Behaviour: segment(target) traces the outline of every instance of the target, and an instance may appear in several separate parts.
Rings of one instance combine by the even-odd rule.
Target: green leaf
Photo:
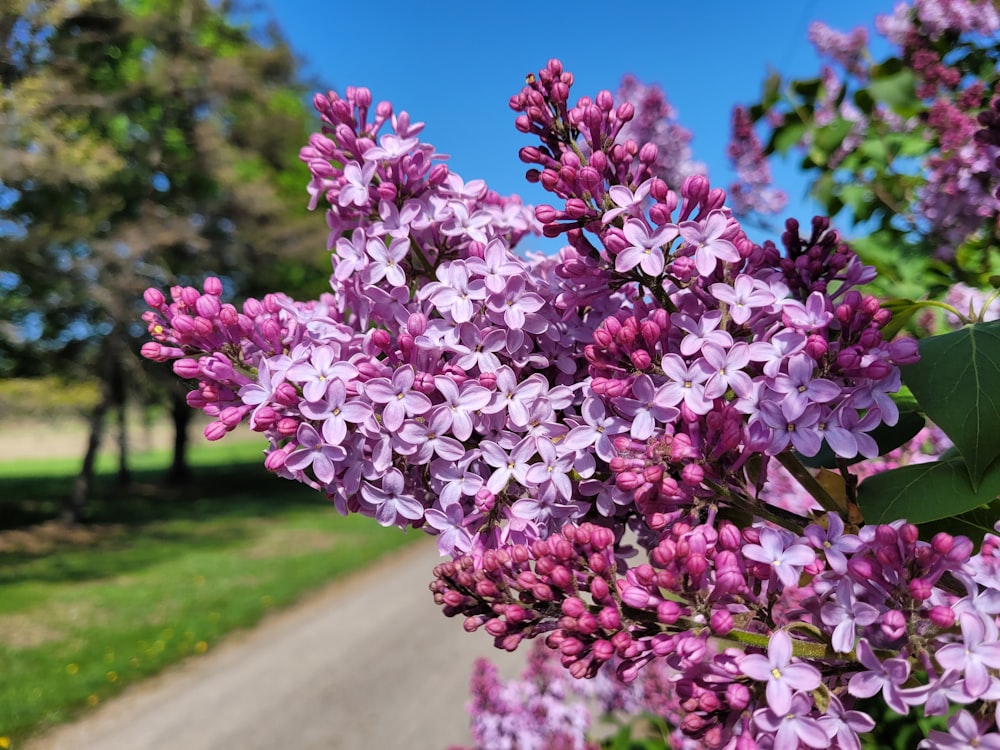
[[[901,414],[909,412],[920,412],[920,406],[918,402],[912,392],[907,386],[903,385],[896,393],[889,394],[891,398],[896,405],[898,410]]]
[[[807,130],[807,126],[801,122],[791,122],[776,129],[773,135],[770,146],[770,150],[783,154],[793,147],[799,144]]]
[[[837,118],[827,125],[817,129],[814,136],[816,145],[825,152],[832,152],[841,147],[845,138],[851,131],[854,127],[854,123],[844,118]]]
[[[875,105],[874,99],[867,89],[862,88],[856,91],[854,95],[854,104],[866,115],[871,115],[874,109]]]
[[[978,487],[987,469],[1000,455],[1000,320],[995,322],[972,325],[955,332],[923,339],[919,343],[921,358],[919,362],[902,368],[903,381],[909,386],[927,416],[947,434],[965,459],[972,487]]]
[[[877,80],[872,80],[869,85],[869,92],[875,100],[885,103],[896,113],[907,116],[914,114],[915,108],[920,104],[916,96],[915,85],[916,78],[912,70],[904,68],[897,72]]]
[[[960,458],[910,465],[876,474],[865,479],[858,487],[858,498],[866,523],[886,523],[903,518],[912,523],[919,524],[960,515],[993,501],[1000,493],[1000,461],[993,465],[984,475],[978,489],[972,487],[965,462]]]
[[[822,79],[818,78],[798,80],[791,82],[791,88],[797,94],[808,100],[814,100],[822,86]]]

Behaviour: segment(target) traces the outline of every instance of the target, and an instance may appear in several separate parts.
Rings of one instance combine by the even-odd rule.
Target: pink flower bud
[[[901,638],[906,634],[906,625],[907,621],[906,616],[903,612],[896,610],[890,610],[884,613],[880,627],[882,631],[889,639],[894,640]]]
[[[148,306],[158,309],[165,303],[165,297],[158,289],[152,288],[145,289],[143,296],[145,301]]]
[[[577,618],[586,612],[586,606],[578,597],[569,597],[562,602],[561,607],[562,613],[573,618]]]
[[[223,293],[223,286],[221,281],[218,277],[210,276],[203,281],[203,289],[205,294],[217,297]]]
[[[275,427],[279,435],[283,437],[291,437],[295,435],[297,431],[299,422],[295,419],[290,417],[286,417],[279,419],[275,426]]]
[[[205,437],[210,441],[217,441],[226,435],[229,429],[225,424],[220,421],[214,421],[205,426],[204,432]]]
[[[954,624],[956,619],[954,611],[949,607],[941,605],[937,605],[932,607],[928,614],[928,619],[941,629],[950,629]]]
[[[638,586],[625,583],[620,593],[622,600],[626,605],[639,609],[643,609],[649,604],[650,596],[649,592]]]
[[[735,625],[732,614],[725,610],[714,610],[710,619],[710,626],[713,632],[718,635],[724,635],[731,631]]]
[[[288,456],[288,453],[286,449],[277,449],[267,454],[264,463],[266,469],[272,472],[276,472],[282,469]]]
[[[604,600],[610,595],[610,588],[606,580],[602,578],[594,578],[590,583],[590,592],[595,601],[599,602]]]
[[[201,374],[201,370],[199,362],[191,358],[184,358],[175,361],[173,364],[173,370],[175,374],[182,378],[189,379],[197,378]]]
[[[671,625],[678,620],[682,613],[681,607],[676,602],[670,601],[662,601],[657,606],[657,621],[663,624]]]

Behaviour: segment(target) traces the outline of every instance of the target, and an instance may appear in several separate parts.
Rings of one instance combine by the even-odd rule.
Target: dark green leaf
[[[859,503],[867,523],[886,523],[899,519],[905,519],[912,523],[920,524],[963,514],[992,501],[1000,494],[1000,462],[993,465],[984,475],[978,489],[973,489],[965,462],[958,457],[949,460],[910,465],[876,474],[863,480],[858,489]]]
[[[870,93],[865,89],[863,88],[856,91],[854,95],[854,103],[865,115],[870,115],[874,109],[874,100]]]
[[[927,416],[947,434],[965,459],[973,487],[978,487],[987,469],[1000,455],[1000,321],[969,326],[955,332],[923,339],[919,343],[921,359],[918,363],[902,368],[903,381],[910,387]]]
[[[818,93],[822,85],[822,79],[817,78],[792,81],[791,86],[792,90],[797,94],[808,100],[814,100]]]

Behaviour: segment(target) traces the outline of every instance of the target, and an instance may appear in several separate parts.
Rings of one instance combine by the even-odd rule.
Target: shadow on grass
[[[175,519],[195,519],[202,517],[271,515],[288,509],[289,505],[315,506],[317,494],[307,488],[281,479],[266,471],[257,460],[198,467],[190,481],[180,485],[166,485],[164,470],[138,470],[132,472],[132,481],[123,488],[111,474],[98,474],[95,479],[85,516],[85,524],[122,524],[131,525]],[[0,478],[0,530],[25,528],[57,519],[73,486],[74,476],[24,475]]]
[[[176,554],[215,550],[236,545],[261,534],[270,518],[300,510],[314,510],[325,502],[314,490],[274,477],[256,461],[199,467],[192,481],[180,486],[166,486],[162,483],[163,471],[135,471],[133,481],[122,489],[111,475],[97,476],[84,525],[76,529],[66,529],[55,523],[74,478],[67,476],[25,476],[3,479],[0,500],[0,530],[0,559],[0,585],[13,583],[83,581],[112,578],[170,561]]]

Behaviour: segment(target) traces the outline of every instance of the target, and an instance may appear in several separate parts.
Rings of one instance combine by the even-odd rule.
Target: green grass
[[[41,728],[71,719],[88,706],[101,703],[125,687],[181,659],[207,652],[225,633],[254,624],[268,611],[289,604],[309,590],[361,566],[417,537],[378,527],[371,519],[339,516],[322,497],[308,488],[270,476],[261,466],[259,444],[219,444],[199,447],[191,455],[199,480],[184,488],[166,489],[156,483],[168,458],[163,454],[135,457],[136,481],[124,492],[116,487],[112,472],[99,476],[86,527],[74,533],[59,533],[49,523],[39,529],[24,524],[54,517],[77,469],[77,461],[0,463],[0,525],[23,529],[1,534],[0,559],[0,738],[16,744]],[[8,549],[19,534],[25,536],[17,550]]]

